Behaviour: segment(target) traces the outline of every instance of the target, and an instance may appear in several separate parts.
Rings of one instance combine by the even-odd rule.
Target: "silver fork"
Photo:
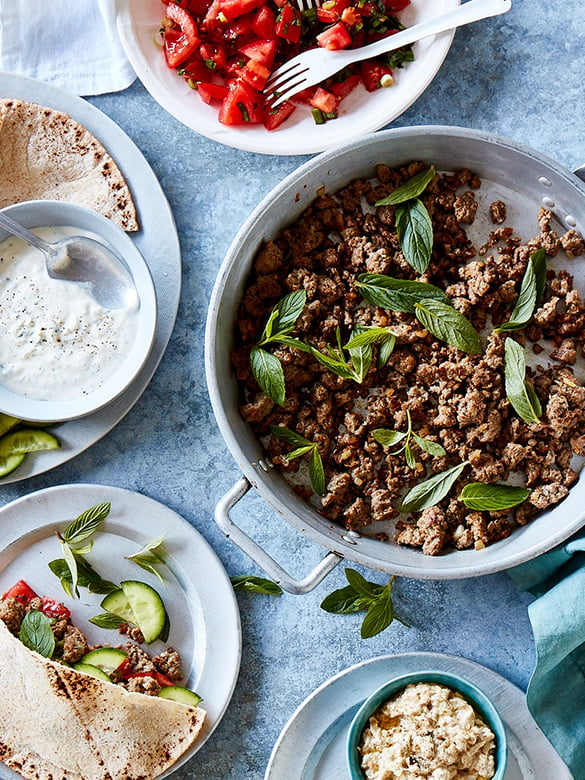
[[[331,51],[318,47],[297,55],[274,71],[269,78],[264,89],[268,102],[274,108],[300,91],[317,84],[338,72],[351,63],[371,58],[397,49],[426,37],[440,33],[478,20],[503,14],[511,8],[511,0],[471,0],[441,16],[405,29],[395,34],[360,48]]]

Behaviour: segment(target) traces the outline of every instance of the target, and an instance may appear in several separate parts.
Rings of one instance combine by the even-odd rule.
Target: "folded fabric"
[[[29,76],[62,88],[76,95],[94,95],[126,89],[134,80],[136,76],[125,55],[116,29],[114,0],[0,0],[0,70],[15,74]]]
[[[580,532],[559,547],[509,571],[510,576],[518,588],[532,593],[537,597],[528,607],[536,648],[536,665],[530,680],[527,692],[527,704],[534,718],[570,769],[576,780],[585,780],[585,532]]]

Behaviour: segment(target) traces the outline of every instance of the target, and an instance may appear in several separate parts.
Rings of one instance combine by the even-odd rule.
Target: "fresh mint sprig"
[[[165,533],[148,542],[137,552],[126,557],[146,571],[155,575],[163,585],[165,580],[157,567],[166,564],[166,552],[163,545]]]
[[[416,314],[415,304],[430,298],[450,304],[450,300],[441,289],[429,283],[392,277],[384,274],[365,273],[358,275],[355,285],[364,299],[373,305],[393,311]]]
[[[546,256],[543,249],[539,249],[530,256],[522,281],[519,295],[512,312],[509,320],[496,329],[496,332],[503,332],[521,329],[528,325],[533,316],[535,310],[541,299],[544,292],[546,281]]]
[[[417,174],[397,188],[384,198],[376,202],[375,206],[396,205],[395,216],[397,237],[404,257],[414,270],[421,274],[425,272],[430,262],[433,244],[433,230],[431,218],[426,207],[419,197],[436,175],[435,167],[432,167]]]
[[[407,494],[404,498],[401,504],[400,511],[407,513],[423,510],[436,505],[447,495],[460,475],[468,464],[467,460],[442,472],[438,473],[414,486]]]
[[[254,593],[275,596],[281,596],[283,592],[281,587],[276,583],[271,580],[265,578],[252,575],[239,575],[230,577],[231,582],[234,590],[242,590]]]
[[[284,426],[277,426],[271,425],[270,429],[273,434],[296,448],[285,456],[287,460],[290,460],[309,455],[309,475],[313,488],[318,495],[323,495],[325,491],[325,475],[322,461],[317,444],[304,437]]]
[[[380,633],[390,626],[394,619],[407,625],[395,612],[392,595],[394,577],[391,577],[386,585],[382,585],[368,581],[358,572],[353,569],[345,569],[346,578],[349,584],[345,587],[334,591],[324,598],[320,606],[324,611],[334,614],[352,614],[362,612],[366,612],[361,626],[360,634],[363,639],[370,638]]]
[[[533,387],[526,379],[526,365],[525,352],[521,345],[509,336],[504,343],[504,367],[506,395],[515,411],[526,423],[539,423],[542,415],[542,407],[539,399]]]
[[[250,353],[250,362],[253,375],[261,389],[272,401],[280,406],[284,405],[286,394],[284,371],[278,358],[263,348],[270,344],[279,343],[305,350],[305,345],[290,336],[303,309],[306,301],[306,290],[299,290],[290,293],[283,297],[273,308],[258,342],[252,349]]]
[[[110,502],[104,502],[91,507],[83,512],[68,525],[63,532],[57,532],[63,554],[63,558],[49,564],[52,571],[56,568],[62,569],[63,561],[68,573],[59,575],[62,586],[67,594],[72,597],[79,597],[80,569],[85,562],[83,556],[91,551],[93,543],[92,536],[100,527],[109,514],[111,507]],[[87,563],[86,572],[96,581],[105,582]]]
[[[465,485],[457,498],[464,503],[467,508],[477,511],[488,511],[492,512],[508,510],[522,503],[530,496],[531,490],[527,488],[502,484],[489,484],[478,482],[472,482]]]
[[[51,627],[51,622],[48,617],[38,610],[30,610],[23,618],[19,632],[19,638],[26,647],[37,652],[41,655],[47,658],[51,658],[55,649],[55,639]]]
[[[400,448],[388,454],[397,455],[404,453],[407,465],[412,469],[416,468],[418,464],[412,448],[414,443],[423,451],[435,457],[443,457],[446,453],[445,449],[438,443],[421,436],[413,431],[410,411],[406,410],[408,425],[406,431],[398,431],[384,428],[378,429],[373,429],[372,434],[373,438],[384,447],[394,446],[401,443]]]

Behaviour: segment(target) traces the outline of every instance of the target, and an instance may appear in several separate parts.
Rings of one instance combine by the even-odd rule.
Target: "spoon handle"
[[[55,255],[55,250],[53,246],[4,214],[0,213],[0,227],[4,227],[9,233],[18,237],[46,254]]]

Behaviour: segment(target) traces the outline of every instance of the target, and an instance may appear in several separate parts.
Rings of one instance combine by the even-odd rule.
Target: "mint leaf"
[[[62,533],[61,538],[66,542],[72,545],[79,543],[87,539],[96,531],[110,513],[111,505],[108,501],[91,507],[83,512],[67,526],[66,530]]]
[[[362,639],[372,638],[382,632],[393,622],[394,616],[394,609],[391,591],[388,586],[373,602],[367,611],[362,624],[360,634]]]
[[[406,182],[395,189],[387,196],[375,203],[375,206],[390,205],[395,205],[419,197],[424,191],[435,176],[437,172],[432,165],[431,167],[417,174]]]
[[[278,584],[268,579],[251,575],[239,575],[230,578],[234,590],[244,590],[250,592],[267,595],[279,596],[282,595],[282,590]]]
[[[399,510],[406,513],[420,511],[433,506],[440,502],[448,493],[468,463],[464,462],[437,474],[424,481],[414,486],[407,494],[403,500]]]
[[[507,397],[517,414],[526,422],[535,423],[539,422],[542,414],[542,409],[539,399],[531,385],[526,380],[526,364],[524,350],[521,345],[512,338],[507,338],[505,344],[504,364],[505,378],[505,388]]]
[[[464,503],[467,508],[478,511],[501,511],[509,509],[522,503],[530,496],[531,490],[526,488],[501,484],[489,484],[478,482],[472,482],[465,485],[457,498]]]
[[[424,327],[437,338],[462,351],[474,355],[481,354],[483,350],[481,339],[479,334],[468,319],[453,307],[437,300],[429,299],[415,304],[415,314]]]
[[[415,314],[415,303],[431,298],[449,304],[449,299],[441,289],[429,283],[395,278],[383,274],[365,273],[358,275],[355,284],[364,299],[373,305],[393,311]]]
[[[430,216],[423,202],[417,199],[413,199],[396,207],[396,230],[399,244],[406,260],[412,268],[420,274],[425,272],[430,262],[433,244],[433,229]]]
[[[286,392],[284,374],[280,361],[273,355],[257,346],[251,349],[250,357],[252,373],[258,384],[267,397],[280,406],[284,404]]]
[[[26,647],[34,651],[47,658],[51,658],[55,648],[55,641],[51,626],[50,620],[41,612],[37,610],[32,610],[26,613],[22,621],[19,633],[19,638]]]
[[[407,433],[389,429],[375,429],[371,432],[372,436],[377,442],[383,446],[393,446],[403,440],[407,435]]]

